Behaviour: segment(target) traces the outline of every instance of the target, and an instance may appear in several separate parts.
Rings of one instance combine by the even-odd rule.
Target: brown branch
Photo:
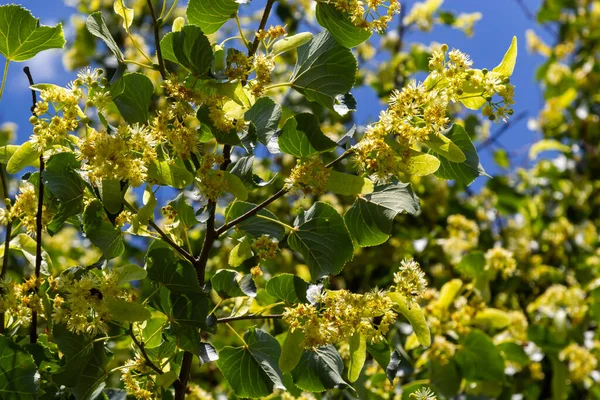
[[[167,73],[160,45],[160,28],[154,7],[151,0],[147,0],[147,3],[150,10],[153,21],[153,25],[155,44],[158,61],[159,69],[162,79],[165,80],[167,79]]]
[[[477,146],[477,151],[480,151],[484,149],[497,142],[500,138],[502,136],[508,131],[516,124],[526,117],[527,117],[528,113],[527,111],[523,111],[515,116],[510,120],[491,136],[487,139]]]
[[[149,219],[148,223],[161,237],[165,241],[185,258],[193,264],[196,262],[196,259],[187,251],[176,243],[151,219]],[[139,211],[133,206],[125,200],[123,200],[123,203],[127,208],[136,213]]]
[[[220,323],[227,323],[235,321],[246,320],[269,319],[282,319],[284,315],[280,314],[270,314],[262,315],[258,314],[254,314],[252,315],[247,315],[236,317],[228,317],[219,319],[215,322]]]
[[[208,205],[210,214],[206,224],[206,231],[201,251],[194,263],[198,280],[201,286],[204,286],[206,266],[214,243],[220,234],[215,228],[216,210],[216,201],[210,201]],[[193,354],[185,350],[178,380],[175,384],[175,400],[184,400],[187,387],[187,383],[190,377]],[[276,0],[267,0],[261,21],[259,27],[259,31],[265,28],[270,13],[273,5]],[[220,170],[225,171],[231,162],[231,156],[232,146],[224,144],[223,151],[224,162],[220,166]],[[252,57],[256,52],[260,43],[260,38],[256,36],[252,45],[248,52],[248,56]]]
[[[258,32],[265,29],[272,7],[276,0],[267,0],[263,14],[260,23],[259,27],[257,31]],[[256,52],[260,43],[260,39],[258,35],[256,35],[248,54],[249,57],[252,57]]]
[[[4,250],[3,261],[2,266],[0,272],[0,281],[2,281],[5,275],[8,268],[9,255],[10,243],[12,231],[12,221],[10,217],[10,202],[5,200],[5,208],[7,215],[6,214],[7,221],[5,231],[5,237]],[[8,197],[8,186],[4,170],[4,166],[0,163],[0,178],[2,185],[3,191],[5,196]],[[0,334],[4,334],[5,330],[5,315],[3,311],[0,315]]]
[[[36,247],[35,270],[36,285],[34,290],[37,293],[39,289],[38,286],[38,280],[41,272],[42,256],[43,205],[44,185],[42,176],[43,174],[45,165],[42,151],[39,156],[39,161],[40,165],[39,169],[38,198],[36,220]],[[32,309],[32,320],[30,328],[30,343],[36,343],[38,338],[37,329],[38,322],[37,319],[37,311]],[[23,70],[28,79],[30,86],[34,86],[34,82],[29,67],[25,66]],[[32,99],[31,113],[35,116],[35,108],[37,101],[35,90],[31,89]]]
[[[526,5],[523,1],[524,0],[515,0],[515,3],[519,6],[523,13],[526,17],[528,19],[532,22],[538,24],[550,34],[554,36],[558,35],[557,34],[551,27],[546,24],[540,23],[539,22],[537,18],[534,14]]]
[[[164,372],[151,361],[146,351],[143,343],[139,342],[135,336],[135,334],[133,331],[133,324],[130,324],[130,326],[129,333],[134,343],[139,349],[144,359],[148,366],[160,375],[164,374]]]

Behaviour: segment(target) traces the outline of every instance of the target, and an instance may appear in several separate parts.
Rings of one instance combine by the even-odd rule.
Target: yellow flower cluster
[[[434,18],[435,14],[443,3],[444,0],[427,0],[425,1],[415,3],[408,14],[406,16],[402,22],[406,25],[410,25],[415,24],[421,31],[431,31],[434,25]]]
[[[74,132],[78,127],[80,122],[87,122],[87,117],[79,105],[85,100],[85,108],[93,106],[102,109],[111,101],[109,92],[104,85],[108,82],[101,78],[103,71],[98,69],[86,68],[78,73],[78,78],[66,88],[53,85],[48,85],[41,90],[40,95],[41,100],[37,102],[34,111],[35,115],[30,118],[33,128],[32,140],[37,149],[41,152],[56,144],[62,144],[68,137],[69,132]]]
[[[404,296],[409,303],[408,306],[413,302],[417,302],[422,296],[427,288],[427,282],[425,278],[425,273],[420,268],[420,264],[412,259],[405,259],[400,263],[399,271],[394,273],[394,290]]]
[[[330,171],[319,157],[302,160],[298,160],[297,164],[292,170],[289,177],[286,179],[286,183],[294,190],[300,190],[306,195],[311,195],[318,196],[325,193],[330,175]]]
[[[430,388],[426,387],[419,389],[411,394],[409,398],[416,400],[437,400],[437,398],[434,392],[432,392]]]
[[[452,24],[452,26],[462,31],[469,37],[473,36],[474,32],[474,27],[475,23],[482,19],[483,15],[479,12],[472,13],[462,13],[457,16]]]
[[[556,284],[550,287],[534,301],[529,304],[527,308],[528,313],[533,314],[537,314],[551,318],[557,317],[561,313],[565,311],[575,325],[582,321],[586,314],[588,309],[585,292],[577,286],[567,288],[566,286]]]
[[[442,246],[446,254],[454,261],[458,261],[464,252],[472,249],[477,246],[479,239],[479,228],[476,222],[468,219],[464,216],[459,214],[449,215],[447,219],[447,226],[448,238],[442,241]]]
[[[363,294],[355,294],[345,290],[327,291],[320,295],[317,304],[299,304],[294,307],[285,309],[283,320],[289,324],[292,332],[299,328],[304,334],[304,347],[309,348],[314,348],[331,344],[346,342],[357,332],[366,337],[369,342],[374,343],[384,340],[384,336],[396,319],[396,315],[392,310],[393,303],[384,291],[376,290]],[[381,318],[377,324],[372,320],[377,317]]]
[[[257,53],[253,58],[253,68],[255,72],[256,76],[250,83],[250,85],[252,92],[256,97],[260,97],[265,92],[265,86],[271,82],[271,73],[275,68],[275,63],[273,57],[267,56],[261,53]]]
[[[514,257],[512,252],[501,247],[495,247],[490,249],[485,253],[486,265],[486,270],[497,272],[500,272],[504,278],[507,278],[514,275],[517,271],[517,263]]]
[[[9,313],[12,318],[20,323],[25,323],[30,322],[32,311],[36,311],[39,315],[43,315],[43,306],[40,298],[36,291],[44,282],[44,280],[33,276],[21,284],[5,279],[0,282],[0,313]]]
[[[595,370],[598,365],[598,360],[589,350],[575,343],[571,343],[559,353],[559,357],[561,361],[566,361],[568,364],[569,376],[572,381],[577,383],[583,381],[590,376],[591,373]]]
[[[56,322],[64,324],[68,330],[78,334],[88,333],[93,336],[101,332],[107,332],[108,328],[107,323],[112,319],[107,301],[114,299],[130,300],[126,291],[118,287],[118,274],[111,272],[104,272],[99,276],[91,272],[86,272],[78,279],[73,272],[56,278],[57,284],[57,293],[53,300],[53,318]]]
[[[459,296],[447,307],[440,307],[438,303],[440,293],[433,290],[424,295],[432,300],[427,305],[425,309],[425,313],[432,335],[436,336],[441,335],[447,335],[455,338],[457,334],[461,335],[466,334],[471,330],[471,323],[477,314],[485,309],[486,306],[482,298],[476,293],[467,297],[463,295]]]
[[[36,223],[38,197],[34,185],[30,183],[24,183],[19,189],[19,194],[17,195],[14,203],[10,210],[10,215],[11,219],[18,218],[29,234],[34,235],[36,232],[37,221]],[[44,204],[42,215],[42,226],[46,226],[52,220],[52,215]]]
[[[152,381],[148,380],[146,387],[142,387],[142,386],[137,378],[140,373],[148,372],[148,368],[144,365],[144,361],[138,358],[134,360],[127,360],[122,371],[121,379],[127,392],[139,400],[151,400],[156,398],[152,390],[153,386]]]
[[[267,235],[262,235],[252,243],[252,248],[260,260],[266,260],[275,258],[275,257],[279,251],[279,242],[275,239]]]
[[[208,153],[203,156],[200,164],[200,168],[197,171],[197,180],[196,178],[197,185],[201,193],[209,200],[216,201],[220,194],[228,189],[228,183],[224,175],[224,171],[212,169],[215,165],[223,164],[224,160],[222,155]]]
[[[445,336],[439,336],[435,336],[435,337],[429,350],[429,357],[443,365],[446,365],[453,358],[456,353],[458,346],[454,343],[447,340]]]
[[[139,186],[146,180],[147,164],[155,160],[157,156],[154,147],[154,141],[148,129],[138,125],[120,127],[117,133],[113,134],[89,128],[86,137],[79,139],[79,147],[83,161],[82,170],[88,173],[89,179],[97,185],[103,180],[113,179],[123,181],[128,181],[133,186]]]
[[[328,2],[336,8],[349,16],[350,20],[355,26],[377,32],[384,32],[395,15],[399,13],[401,5],[399,0],[367,0],[363,1],[351,0],[329,0]]]

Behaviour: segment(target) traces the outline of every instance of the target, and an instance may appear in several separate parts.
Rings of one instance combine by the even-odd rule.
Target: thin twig
[[[196,262],[196,259],[188,252],[183,248],[176,243],[151,219],[147,222],[161,237],[165,241],[185,258],[193,264]],[[125,200],[123,200],[123,204],[130,210],[135,213],[139,212],[135,207]]]
[[[486,140],[477,146],[477,150],[480,151],[488,147],[498,141],[500,137],[508,131],[516,124],[526,117],[528,115],[528,111],[523,111],[515,116],[499,129],[491,136]]]
[[[153,21],[154,34],[155,44],[158,61],[159,69],[162,79],[165,80],[167,79],[167,73],[160,45],[160,28],[153,4],[152,5],[152,0],[147,0],[147,3],[150,10]]]
[[[272,7],[276,0],[267,0],[267,1],[260,23],[259,27],[257,31],[258,32],[265,29]],[[252,57],[256,52],[260,43],[260,39],[258,35],[257,35],[254,40],[248,54],[249,57]]]
[[[41,272],[42,256],[42,235],[43,225],[42,221],[43,213],[43,198],[44,192],[43,173],[45,164],[44,163],[43,152],[41,152],[39,158],[40,168],[39,166],[38,199],[36,221],[36,247],[35,270],[35,276],[36,280],[35,291],[37,295],[38,289],[38,280]],[[38,338],[37,331],[37,311],[32,310],[32,320],[30,328],[30,343],[36,343]],[[34,86],[34,82],[29,67],[25,66],[23,70],[28,79],[30,86]],[[31,109],[32,115],[35,115],[35,108],[37,101],[36,92],[31,88],[32,101],[32,105]]]
[[[164,374],[164,372],[151,361],[146,351],[143,343],[139,342],[135,336],[135,334],[133,331],[133,324],[130,325],[129,333],[134,343],[139,349],[144,359],[148,366],[160,375]]]
[[[10,215],[10,202],[3,199],[5,202],[5,208],[7,223],[6,222],[5,234],[4,253],[2,266],[0,272],[0,281],[3,280],[5,275],[8,268],[9,256],[10,243],[12,231],[12,221]],[[8,187],[7,182],[4,171],[4,165],[0,164],[0,178],[2,185],[3,191],[5,196],[8,197]],[[4,319],[5,315],[3,311],[0,315],[0,334],[4,334],[5,330]]]
[[[247,315],[236,317],[231,317],[221,318],[216,321],[218,323],[227,323],[235,321],[246,320],[270,319],[282,319],[284,315],[280,314],[270,314],[262,315],[258,314],[258,315],[253,314],[251,315]]]
[[[526,5],[523,1],[524,0],[515,0],[516,3],[521,9],[524,14],[530,21],[540,25],[544,29],[550,34],[555,37],[558,34],[551,27],[546,24],[540,23],[539,22],[537,18],[534,14]]]

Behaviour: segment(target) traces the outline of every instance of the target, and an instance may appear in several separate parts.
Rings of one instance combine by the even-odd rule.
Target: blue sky
[[[474,37],[468,38],[460,31],[444,27],[437,27],[432,33],[410,32],[406,38],[407,42],[421,42],[427,44],[433,41],[446,43],[471,55],[477,68],[492,68],[498,64],[509,45],[513,35],[517,36],[519,41],[519,55],[516,68],[512,80],[516,87],[516,96],[515,115],[526,110],[530,116],[536,116],[542,104],[542,96],[534,78],[536,68],[544,61],[541,57],[528,54],[525,47],[525,30],[534,29],[541,36],[550,41],[545,32],[529,20],[514,0],[446,0],[442,9],[457,12],[469,12],[480,11],[484,18],[476,25]],[[64,85],[75,76],[73,72],[65,71],[62,65],[62,54],[60,50],[42,52],[33,59],[25,63],[11,63],[5,94],[0,102],[0,123],[11,121],[19,124],[18,143],[25,141],[30,134],[30,126],[28,122],[31,97],[27,89],[27,81],[21,67],[29,65],[36,82],[46,82]],[[31,10],[34,16],[40,18],[42,24],[50,25],[61,21],[65,22],[65,31],[69,37],[69,16],[75,12],[74,8],[65,5],[63,0],[14,0],[18,3]],[[526,118],[505,133],[500,141],[509,151],[515,151],[522,155],[515,161],[522,162],[526,159],[528,145],[540,139],[540,134],[527,129]],[[360,123],[372,121],[384,106],[369,90],[359,90],[357,118]],[[492,174],[500,171],[495,166],[489,151],[484,151],[481,155],[483,166]],[[523,0],[531,10],[536,10],[542,0]],[[250,7],[257,8],[262,6],[263,0],[253,0]],[[478,186],[483,183],[484,178],[479,179]],[[501,126],[494,125],[492,132]],[[409,0],[408,7],[415,2]]]

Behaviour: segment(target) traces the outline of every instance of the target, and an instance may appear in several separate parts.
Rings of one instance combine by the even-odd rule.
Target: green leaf
[[[433,150],[432,151],[444,157],[449,161],[456,163],[462,163],[466,161],[466,156],[458,146],[451,141],[449,137],[441,134],[433,134],[435,135],[430,135],[428,140],[422,142]]]
[[[514,35],[510,46],[503,58],[500,64],[491,71],[501,74],[502,76],[509,77],[513,74],[516,63],[518,51],[517,37]]]
[[[121,81],[124,86],[123,92],[113,99],[121,114],[127,123],[132,124],[136,123],[145,124],[149,118],[149,111],[154,91],[154,87],[151,80],[143,74],[139,73],[129,73],[122,76]]]
[[[276,339],[263,330],[252,328],[243,336],[247,346],[241,347],[234,347],[226,346],[220,352],[220,357],[217,364],[230,386],[238,397],[247,398],[263,398],[270,395],[276,389],[285,389],[282,374],[277,364],[281,351],[280,346]]]
[[[279,55],[292,50],[305,44],[309,42],[313,38],[313,34],[309,32],[302,32],[300,33],[282,38],[275,42],[271,49],[271,54],[274,56]]]
[[[244,119],[251,123],[259,141],[269,149],[269,151],[274,152],[272,139],[277,130],[282,111],[281,105],[276,103],[269,97],[260,97],[255,103],[244,115]]]
[[[124,0],[115,0],[113,4],[113,8],[116,14],[123,18],[123,28],[127,31],[131,25],[133,21],[134,17],[134,10],[124,5]]]
[[[197,328],[206,329],[206,320],[209,310],[209,302],[207,297],[203,292],[193,293],[174,293],[169,291],[166,287],[162,287],[153,299],[155,307],[162,312],[172,320],[178,323]]]
[[[343,219],[331,205],[321,202],[316,202],[306,213],[302,210],[300,215],[295,219],[294,225],[295,229],[290,234],[288,238],[288,245],[294,250],[299,252],[303,257],[310,270],[312,280],[314,281],[328,275],[335,275],[340,273],[346,263],[352,259],[354,251],[352,241]]]
[[[120,285],[133,281],[142,280],[147,277],[148,273],[145,269],[135,264],[128,264],[112,268],[118,273],[119,277],[117,284]]]
[[[361,177],[354,175],[339,172],[332,170],[330,173],[329,179],[327,185],[327,190],[335,194],[346,195],[368,194],[373,192],[374,188],[374,183],[370,179]]]
[[[473,329],[464,340],[459,350],[456,354],[455,359],[461,370],[463,375],[467,379],[477,381],[500,381],[504,380],[504,361],[499,350],[494,344],[491,338],[487,336],[483,331]]]
[[[304,347],[303,342],[305,337],[304,332],[300,329],[296,329],[296,330],[288,332],[282,346],[281,355],[278,362],[279,367],[283,373],[290,373],[296,366],[299,362],[304,351]]]
[[[190,184],[194,181],[194,177],[191,172],[186,169],[178,163],[165,160],[163,161],[156,161],[148,166],[148,175],[160,185],[172,186],[177,189],[182,189]]]
[[[54,325],[53,334],[54,340],[64,355],[61,371],[53,376],[54,382],[63,385],[67,386],[68,390],[78,399],[95,399],[97,395],[101,392],[104,386],[104,381],[107,376],[106,366],[109,354],[104,347],[102,342],[93,342],[89,336],[85,335],[78,335],[67,330],[65,326],[61,324]]]
[[[503,358],[507,361],[519,364],[521,366],[527,366],[532,362],[522,346],[516,343],[512,342],[504,342],[498,345],[497,344],[498,349],[503,356]]]
[[[355,332],[352,336],[349,342],[349,347],[350,359],[348,367],[348,380],[352,383],[356,381],[360,376],[363,367],[366,360],[367,348],[367,341],[366,337],[358,332]]]
[[[86,207],[83,214],[83,228],[87,238],[96,246],[102,250],[104,258],[108,260],[116,257],[122,254],[125,249],[121,231],[114,226],[108,219],[104,208],[99,200],[92,200]]]
[[[440,290],[439,296],[436,302],[434,303],[436,310],[443,311],[447,310],[454,301],[458,295],[464,283],[459,279],[452,279],[444,284]]]
[[[298,58],[291,81],[292,87],[303,95],[310,101],[317,102],[326,107],[332,109],[336,96],[342,96],[349,92],[354,83],[357,67],[357,62],[351,51],[338,43],[330,33],[324,31],[316,36],[308,43],[298,48]]]
[[[479,251],[475,251],[465,255],[456,267],[457,272],[459,272],[463,277],[473,279],[480,277],[485,275],[485,266],[486,262],[485,257],[483,252]]]
[[[178,189],[184,188],[192,183],[194,178],[191,172],[190,172],[184,167],[178,163],[170,161],[165,160],[161,161],[156,161],[148,166],[148,176],[161,185],[171,186]]]
[[[250,242],[245,235],[240,242],[231,250],[228,260],[228,264],[233,267],[238,267],[245,261],[249,259],[254,256],[251,246]]]
[[[422,346],[429,347],[431,344],[431,334],[422,309],[417,303],[413,302],[409,305],[406,298],[397,292],[389,292],[388,295],[394,303],[394,309],[398,312],[405,316],[411,325],[416,335],[419,342]]]
[[[139,223],[143,225],[147,225],[149,221],[154,219],[154,210],[157,204],[157,201],[152,189],[151,185],[147,185],[144,191],[143,198],[143,206],[138,210],[137,217]]]
[[[268,294],[280,300],[293,304],[302,302],[303,304],[308,302],[306,295],[309,285],[308,283],[298,276],[291,274],[284,273],[275,276],[268,280],[265,286],[265,289]]]
[[[199,27],[192,25],[185,25],[181,31],[177,32],[171,32],[164,36],[160,43],[165,59],[177,63],[192,73],[196,78],[206,74],[214,61],[214,54],[210,42]]]
[[[319,25],[328,30],[342,46],[349,48],[355,47],[371,38],[371,32],[369,29],[358,27],[352,23],[348,15],[343,13],[337,9],[335,5],[330,3],[317,3],[316,12],[316,18]]]
[[[163,285],[174,293],[187,293],[192,294],[201,292],[201,290],[195,270],[192,264],[186,260],[176,257],[174,252],[171,248],[162,246],[156,246],[149,249],[145,258],[148,277],[152,280]]]
[[[0,53],[9,61],[23,62],[30,59],[42,51],[54,48],[63,48],[66,42],[63,33],[62,24],[59,24],[54,27],[39,25],[39,21],[26,9],[17,5],[0,5]]]
[[[253,216],[236,225],[236,229],[244,232],[254,237],[259,237],[262,235],[268,235],[280,241],[282,240],[285,234],[285,228],[279,224],[256,216]],[[236,218],[241,216],[256,207],[256,204],[241,201],[237,201],[229,206],[225,212],[226,222],[230,222]],[[278,219],[275,214],[266,209],[262,209],[256,214],[278,221]]]
[[[461,387],[462,377],[459,369],[454,359],[449,359],[447,364],[442,364],[438,361],[433,360],[429,362],[429,374],[432,386],[436,392],[449,398],[452,398],[457,395]]]
[[[486,174],[481,164],[475,147],[472,143],[468,134],[462,126],[454,124],[447,135],[462,151],[467,159],[462,163],[456,163],[444,158],[440,159],[440,166],[435,175],[438,178],[450,180],[454,180],[458,183],[469,186],[478,176]]]
[[[47,227],[49,233],[52,235],[59,231],[67,219],[75,215],[80,214],[83,210],[83,196],[85,187],[85,183],[76,170],[80,164],[76,159],[74,153],[59,153],[52,156],[46,163],[46,167],[41,176],[45,186],[58,200],[59,204],[57,213],[53,217]]]
[[[313,154],[330,151],[336,148],[336,143],[323,134],[320,128],[320,123],[318,119],[314,114],[306,113],[300,113],[288,119],[283,126],[282,132],[278,139],[279,147],[283,152],[293,155],[299,158],[307,157]]]
[[[511,320],[510,315],[506,312],[502,310],[494,308],[487,308],[477,313],[472,321],[472,325],[484,328],[502,329],[506,327],[511,324]]]
[[[102,180],[101,184],[99,188],[101,196],[102,201],[105,208],[109,213],[114,214],[118,214],[122,211],[122,207],[124,196],[124,192],[121,186],[121,182],[117,180],[111,179],[113,180]]]
[[[234,297],[246,297],[244,296],[256,297],[256,285],[253,280],[251,275],[246,275],[244,276],[236,271],[224,269],[218,271],[211,279],[211,283],[212,287],[222,299],[226,299]]]
[[[364,247],[379,245],[387,241],[390,235],[393,221],[398,214],[404,212],[415,214],[420,210],[419,199],[412,190],[409,184],[395,183],[376,186],[373,193],[358,197],[352,207],[344,214],[344,220],[350,233],[359,246]]]
[[[12,156],[17,150],[20,146],[18,145],[5,145],[0,147],[0,163],[3,164],[7,164],[9,160]],[[38,159],[38,164],[33,166],[38,167],[39,167],[39,161]]]
[[[391,359],[390,347],[386,340],[372,344],[367,342],[367,351],[375,360],[380,366],[383,370],[387,370],[390,363]],[[395,376],[390,378],[390,383],[392,383]]]
[[[427,176],[436,173],[440,167],[440,160],[436,157],[429,154],[425,154],[412,149],[407,149],[405,157],[398,165],[399,169],[407,174],[415,176]]]
[[[8,161],[6,168],[7,172],[11,174],[16,174],[24,168],[30,166],[35,166],[39,167],[39,152],[34,146],[32,142],[28,141],[18,147],[18,148],[12,155]]]
[[[108,309],[113,319],[117,321],[130,321],[128,322],[144,321],[151,318],[150,312],[142,304],[135,302],[129,302],[125,300],[114,298],[110,298],[107,302]]]
[[[9,338],[1,334],[0,339],[0,397],[4,400],[32,400],[36,399],[37,386],[34,377],[37,372],[33,357]]]
[[[298,364],[292,373],[296,386],[305,391],[310,392],[321,392],[335,388],[342,389],[351,387],[344,381],[342,375],[344,367],[342,359],[334,346],[329,345],[311,350],[305,350]]]
[[[234,0],[213,0],[209,1],[203,0],[190,0],[186,12],[187,18],[190,23],[198,26],[207,34],[212,34],[218,31],[218,29],[230,19],[234,17],[237,12],[239,4]]]
[[[529,152],[529,156],[530,160],[536,159],[539,154],[543,152],[550,151],[557,151],[565,153],[571,153],[571,147],[563,144],[557,140],[553,139],[543,139],[533,144],[530,148]]]
[[[222,172],[225,180],[227,184],[225,190],[230,193],[235,197],[240,200],[245,201],[248,196],[248,191],[245,186],[243,182],[241,181],[239,177],[233,174],[228,171],[215,171],[218,172]]]
[[[93,35],[103,40],[110,50],[120,63],[124,63],[123,62],[125,58],[111,34],[104,20],[100,11],[98,11],[89,15],[86,22],[86,26],[89,32]]]
[[[175,199],[171,200],[168,204],[174,209],[177,214],[176,219],[182,223],[186,229],[192,227],[198,223],[195,212],[192,206],[187,203],[184,193],[179,193]]]

